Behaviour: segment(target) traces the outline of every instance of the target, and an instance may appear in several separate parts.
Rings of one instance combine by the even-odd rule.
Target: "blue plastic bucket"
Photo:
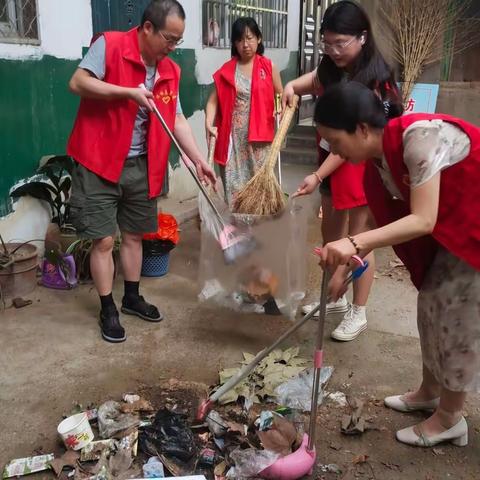
[[[141,275],[145,277],[160,277],[165,275],[168,273],[169,265],[169,253],[160,255],[144,256],[143,259],[142,266]]]

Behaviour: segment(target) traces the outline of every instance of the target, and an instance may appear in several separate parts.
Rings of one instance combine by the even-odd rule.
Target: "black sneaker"
[[[100,311],[100,322],[102,338],[107,341],[113,343],[120,343],[126,341],[126,336],[124,328],[121,325],[119,321],[119,315],[117,310],[115,307]]]
[[[163,316],[155,306],[145,301],[144,297],[140,295],[136,297],[128,297],[124,296],[122,300],[122,304],[121,311],[126,314],[133,315],[137,316],[147,321],[154,322],[159,322],[163,320]]]

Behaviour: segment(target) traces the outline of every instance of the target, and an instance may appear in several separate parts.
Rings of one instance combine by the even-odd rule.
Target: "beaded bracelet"
[[[348,235],[347,237],[348,239],[352,244],[356,250],[356,251],[357,256],[360,252],[360,249],[357,244],[355,240],[352,236]]]

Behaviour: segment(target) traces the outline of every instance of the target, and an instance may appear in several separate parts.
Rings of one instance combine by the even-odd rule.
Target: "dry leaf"
[[[356,465],[366,463],[369,457],[370,456],[366,455],[362,454],[364,455],[357,455],[352,461],[353,464]]]

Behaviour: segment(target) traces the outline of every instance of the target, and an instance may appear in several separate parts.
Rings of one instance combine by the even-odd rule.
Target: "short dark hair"
[[[317,101],[314,113],[314,119],[316,123],[330,128],[347,131],[349,133],[355,133],[358,124],[365,123],[374,128],[383,128],[389,119],[397,117],[402,114],[402,107],[398,108],[396,104],[391,104],[384,102],[371,90],[361,83],[353,81],[351,82],[344,82],[328,87],[324,93]]]
[[[400,97],[392,68],[387,63],[377,47],[369,18],[363,7],[353,0],[341,0],[329,6],[324,15],[319,33],[331,32],[359,37],[366,31],[365,42],[349,76],[349,80],[359,81],[371,89],[379,92],[384,100],[401,103]],[[336,66],[333,60],[328,55],[324,55],[317,69],[317,76],[320,83],[326,87],[341,81],[345,74],[344,70]]]
[[[257,23],[255,19],[251,17],[240,17],[236,19],[232,26],[231,35],[231,57],[239,56],[238,52],[235,45],[235,42],[239,41],[245,33],[247,28],[258,38],[262,41],[262,34]],[[257,53],[263,55],[265,49],[264,45],[261,41],[258,46]]]
[[[176,0],[152,0],[146,8],[142,16],[141,25],[142,26],[148,21],[150,21],[154,27],[155,31],[163,29],[166,23],[166,18],[170,15],[175,15],[185,21],[186,15],[183,6]]]

